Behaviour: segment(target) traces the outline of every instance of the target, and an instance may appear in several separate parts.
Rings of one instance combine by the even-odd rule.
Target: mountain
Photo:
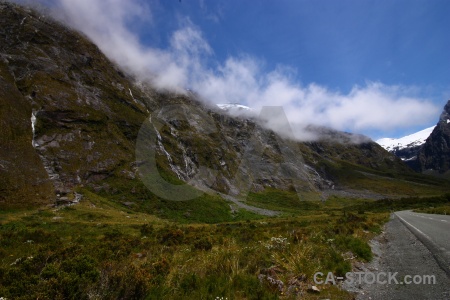
[[[396,152],[400,150],[417,148],[424,144],[426,140],[429,136],[435,127],[433,126],[420,131],[404,137],[395,139],[396,138],[383,138],[376,141],[376,142],[388,151],[392,152]],[[409,159],[409,157],[405,157],[403,160]],[[396,155],[399,156],[401,155]]]
[[[217,104],[218,107],[223,110],[228,111],[250,111],[252,110],[250,107],[246,106],[236,103],[229,103],[225,104]]]
[[[337,275],[352,270],[352,264],[372,258],[368,240],[381,232],[390,211],[444,205],[448,202],[448,180],[413,172],[398,158],[365,136],[314,126],[303,128],[309,142],[295,140],[281,107],[264,107],[259,115],[235,113],[199,99],[195,92],[185,90],[181,93],[157,89],[111,61],[85,36],[41,13],[0,0],[0,258],[0,299],[9,299],[268,299],[308,297],[314,284],[312,276],[320,266]],[[338,287],[331,285],[320,292],[321,298],[355,298]]]
[[[439,175],[446,174],[450,167],[450,100],[449,100],[445,106],[443,111],[436,126],[430,127],[413,134],[398,139],[384,138],[375,141],[380,145],[387,150],[403,160],[409,166],[416,171],[430,174]]]
[[[418,161],[420,169],[423,172],[434,174],[447,175],[450,168],[450,99],[445,106],[443,111],[440,116],[438,123],[418,153]]]
[[[417,162],[417,157],[420,150],[435,127],[433,126],[401,138],[396,139],[394,138],[383,138],[376,141],[376,142],[388,151],[394,154],[411,167],[416,170],[418,169]]]
[[[0,3],[0,93],[1,115],[0,177],[1,185],[0,201],[7,204],[22,205],[44,203],[75,198],[74,188],[81,185],[95,185],[115,173],[119,175],[131,173],[136,133],[147,114],[145,106],[134,99],[131,94],[141,95],[120,70],[116,67],[101,53],[97,47],[80,34],[71,30],[36,12],[8,3]]]
[[[324,199],[333,194],[361,197],[383,197],[387,195],[416,193],[416,189],[406,185],[402,179],[412,175],[408,167],[399,159],[365,137],[324,128],[310,126],[307,130],[316,137],[315,142],[296,142],[269,129],[264,122],[255,117],[233,116],[214,105],[199,101],[195,94],[156,90],[150,83],[142,82],[112,62],[85,36],[39,13],[10,3],[0,2],[0,196],[0,207],[17,207],[76,202],[87,195],[99,195],[112,202],[164,216],[171,212],[193,218],[195,207],[229,209],[228,203],[248,193],[259,193],[269,190],[296,191],[302,199]],[[180,198],[199,194],[198,200],[186,202],[166,201],[169,193]],[[405,187],[399,190],[398,183]]]

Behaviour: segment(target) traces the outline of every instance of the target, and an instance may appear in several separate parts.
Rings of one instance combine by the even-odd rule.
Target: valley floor
[[[448,204],[449,196],[421,198],[370,200],[338,197],[334,196],[324,201],[299,201],[297,194],[275,191],[250,196],[248,200],[249,205],[258,205],[265,209],[276,209],[282,213],[275,217],[255,215],[238,211],[232,214],[227,210],[220,210],[221,215],[213,215],[211,210],[197,210],[209,224],[188,220],[183,207],[173,206],[168,218],[132,210],[123,204],[85,191],[83,199],[77,205],[62,207],[43,207],[38,209],[0,210],[0,296],[9,299],[218,299],[341,299],[354,299],[354,294],[336,285],[317,285],[313,276],[318,272],[343,276],[354,267],[371,260],[373,255],[368,242],[382,232],[383,224],[389,220],[389,211],[444,205]],[[391,220],[383,237],[390,242],[381,246],[380,270],[395,270],[398,262],[405,258],[405,264],[414,266],[428,254],[419,252],[407,235],[409,231],[395,220]],[[382,290],[375,287],[363,288],[365,295],[378,295],[370,289]],[[446,297],[440,286],[434,286],[435,295]],[[395,295],[395,287],[382,287],[388,289],[384,295]],[[399,248],[393,247],[400,241]],[[427,273],[436,271],[425,269]]]

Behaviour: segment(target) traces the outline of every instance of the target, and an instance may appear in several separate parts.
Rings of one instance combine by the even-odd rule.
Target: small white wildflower
[[[287,245],[291,245],[290,244],[287,240],[288,239],[281,236],[277,237],[271,237],[270,242],[270,244],[265,244],[265,247],[268,249],[274,249],[272,248],[282,249],[286,248]]]

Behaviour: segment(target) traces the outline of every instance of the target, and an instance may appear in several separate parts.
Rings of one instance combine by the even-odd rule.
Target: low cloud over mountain
[[[290,66],[280,66],[275,69],[267,70],[263,60],[248,54],[230,56],[224,61],[216,61],[214,52],[200,29],[187,18],[179,16],[179,29],[171,34],[167,48],[162,49],[141,41],[138,28],[158,28],[153,17],[153,8],[147,3],[140,1],[123,1],[111,0],[105,1],[83,0],[78,1],[62,0],[43,0],[39,2],[52,9],[53,15],[84,33],[95,42],[104,53],[120,65],[136,75],[142,80],[151,80],[157,87],[182,92],[187,88],[192,89],[206,101],[217,103],[241,103],[257,109],[263,106],[283,106],[290,121],[296,129],[299,140],[307,136],[300,130],[307,124],[330,126],[335,129],[361,132],[384,131],[426,124],[438,113],[439,109],[428,99],[421,97],[421,92],[414,87],[398,85],[394,86],[368,81],[364,86],[355,86],[347,93],[330,89],[317,83],[304,84],[296,80],[297,69]]]

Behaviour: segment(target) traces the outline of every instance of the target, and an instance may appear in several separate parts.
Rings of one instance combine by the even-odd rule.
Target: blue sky
[[[158,47],[167,47],[168,35],[179,27],[179,17],[187,17],[200,28],[213,50],[218,61],[224,61],[228,56],[251,55],[263,60],[269,69],[281,64],[297,69],[298,80],[307,83],[314,82],[346,93],[355,85],[361,85],[368,81],[380,81],[386,84],[398,84],[418,86],[437,97],[443,97],[450,84],[450,17],[450,1],[445,0],[374,1],[361,0],[351,1],[336,1],[330,0],[308,1],[279,0],[275,1],[237,1],[229,0],[223,1],[168,0],[159,2],[155,21],[159,26],[156,35],[144,36],[145,42],[151,44],[156,41]],[[438,104],[445,104],[447,99],[436,99]]]
[[[313,123],[347,131],[363,133],[373,138],[402,136],[435,124],[444,105],[450,97],[450,0],[395,0],[389,1],[347,0],[343,1],[321,0],[296,1],[292,0],[239,0],[102,0],[41,0],[46,5],[53,3],[59,17],[85,33],[112,59],[162,88],[169,88],[182,91],[186,88],[194,89],[207,101],[215,103],[238,102],[254,107],[265,105],[283,105],[291,122]]]

